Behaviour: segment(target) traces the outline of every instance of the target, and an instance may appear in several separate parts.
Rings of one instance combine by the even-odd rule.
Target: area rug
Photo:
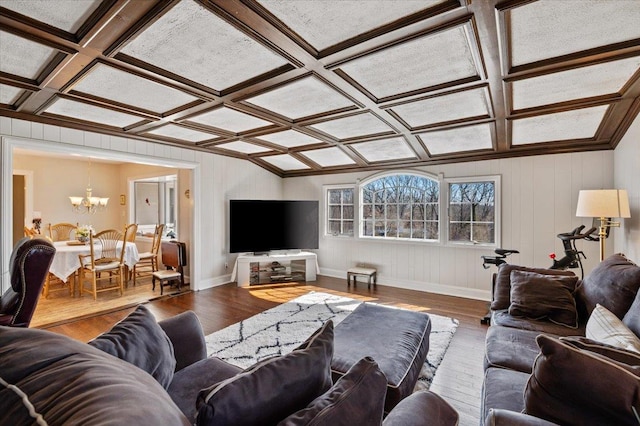
[[[336,295],[318,292],[309,293],[206,336],[206,340],[208,356],[215,356],[242,368],[246,368],[261,360],[276,355],[283,355],[293,350],[325,322],[331,319],[336,326],[359,305],[361,301]],[[415,389],[428,389],[458,326],[458,320],[433,314],[429,314],[432,325],[428,355]]]

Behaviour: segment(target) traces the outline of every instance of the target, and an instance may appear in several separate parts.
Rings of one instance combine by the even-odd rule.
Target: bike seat
[[[499,255],[504,256],[512,254],[516,254],[520,252],[517,250],[505,249],[497,248],[499,249],[495,249],[494,252]]]

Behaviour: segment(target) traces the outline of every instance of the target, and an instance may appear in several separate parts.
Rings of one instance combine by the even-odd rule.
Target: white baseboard
[[[193,288],[193,290],[203,290],[227,284],[231,282],[231,274],[227,274],[221,276],[210,278],[205,280],[201,280],[197,288]]]
[[[466,288],[419,281],[408,280],[386,277],[379,275],[377,277],[377,283],[383,285],[393,287],[420,291],[459,297],[469,298],[478,300],[491,301],[491,295],[489,290],[485,290]],[[346,285],[346,280],[347,272],[333,269],[320,268],[320,274],[332,277],[344,279]],[[366,280],[361,282],[366,284]]]

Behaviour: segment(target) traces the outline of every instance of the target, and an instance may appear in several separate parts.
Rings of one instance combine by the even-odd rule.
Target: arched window
[[[438,180],[423,174],[403,172],[375,176],[363,182],[360,187],[360,237],[400,239],[432,241],[438,241],[440,236],[439,221],[440,186]]]

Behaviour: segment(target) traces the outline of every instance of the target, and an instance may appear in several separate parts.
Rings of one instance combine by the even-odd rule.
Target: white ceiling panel
[[[355,161],[348,155],[338,147],[329,147],[331,148],[326,148],[301,152],[301,154],[323,167],[328,167],[355,164]]]
[[[181,91],[103,64],[98,64],[77,84],[73,86],[73,90],[112,100],[139,108],[160,113],[168,111],[197,100],[198,98]]]
[[[351,61],[339,67],[343,71],[378,99],[442,84],[470,77],[478,76],[478,72],[464,27],[460,25],[449,29],[415,39],[399,45],[393,46]]]
[[[0,71],[30,79],[36,79],[44,68],[54,57],[57,52],[55,49],[26,39],[4,31],[0,31]]]
[[[512,122],[512,144],[517,145],[576,139],[589,138],[594,137],[608,106],[601,106],[581,109],[514,120]]]
[[[293,120],[339,109],[351,107],[355,104],[352,101],[318,79],[311,76],[293,82],[256,96],[248,98],[247,102],[276,113]]]
[[[614,1],[610,0],[541,0],[527,3],[510,11],[511,53],[511,61],[514,66],[530,63],[545,59],[619,42],[640,38],[640,2],[635,0]]]
[[[362,1],[358,0],[328,0],[318,1],[300,0],[294,1],[272,0],[258,0],[263,6],[315,48],[319,51],[369,31],[379,26],[387,24],[403,17],[428,8],[443,2],[443,0],[405,0],[401,1],[375,0]]]
[[[120,128],[124,128],[144,119],[137,116],[79,102],[60,98],[46,108],[43,112],[60,115],[82,120],[103,124]]]
[[[22,93],[23,89],[3,84],[0,84],[0,103],[12,105],[16,101],[19,94]]]
[[[217,90],[225,89],[287,64],[286,60],[249,37],[192,0],[184,0],[179,3],[122,49],[123,53]]]
[[[418,135],[431,155],[440,155],[444,154],[487,149],[492,149],[492,126],[488,123],[481,124],[438,131],[428,132],[418,134]]]
[[[245,132],[246,131],[268,126],[273,124],[273,123],[233,109],[225,107],[221,107],[193,117],[189,117],[188,121],[214,127],[235,133]]]
[[[396,137],[395,138],[391,138],[365,142],[351,144],[350,146],[354,149],[365,159],[369,162],[387,161],[414,158],[417,156],[402,137]]]
[[[640,68],[640,56],[637,56],[621,60],[594,65],[517,81],[512,82],[514,109],[522,109],[537,106],[545,105],[572,100],[609,94],[618,93],[627,82]]]
[[[414,102],[398,105],[391,108],[396,114],[412,128],[438,123],[442,123],[452,121],[473,117],[478,117],[489,116],[488,98],[485,87],[425,99]]]
[[[200,142],[202,141],[216,138],[218,136],[215,135],[184,127],[172,124],[169,124],[152,130],[146,133],[148,133],[191,142]]]
[[[332,136],[338,140],[342,140],[350,138],[386,133],[395,131],[392,128],[375,116],[369,113],[364,114],[359,114],[340,118],[315,124],[310,126],[311,127]]]
[[[263,160],[282,170],[296,170],[309,169],[309,166],[288,154],[280,154],[282,155],[277,155],[265,157],[262,157]]]
[[[98,7],[102,0],[2,0],[1,6],[37,20],[44,23],[71,33],[76,33],[81,26]]]

